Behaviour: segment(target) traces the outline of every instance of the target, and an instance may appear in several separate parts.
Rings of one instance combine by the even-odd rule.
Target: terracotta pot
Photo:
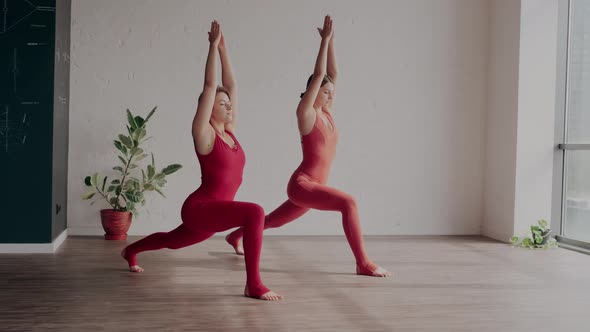
[[[104,236],[106,240],[127,240],[127,232],[131,224],[132,220],[132,212],[124,212],[116,211],[112,209],[102,209],[100,212],[102,225],[105,231],[105,235]]]

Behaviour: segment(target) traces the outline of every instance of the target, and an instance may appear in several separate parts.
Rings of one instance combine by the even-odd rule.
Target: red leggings
[[[183,224],[169,232],[161,232],[152,234],[130,245],[126,249],[125,254],[130,266],[137,265],[135,256],[140,252],[165,248],[178,249],[198,243],[207,239],[216,233],[237,227],[242,227],[244,240],[244,250],[247,279],[246,283],[250,295],[258,297],[269,291],[262,283],[259,272],[259,262],[262,244],[262,236],[264,221],[264,210],[258,205],[253,203],[232,201],[203,201],[189,197],[183,206],[181,212]]]
[[[357,265],[362,266],[366,266],[372,264],[364,250],[363,241],[356,202],[354,198],[348,194],[320,183],[311,178],[302,172],[297,172],[290,180],[287,191],[289,199],[268,215],[265,218],[264,228],[278,228],[298,218],[307,212],[311,208],[320,210],[337,211],[342,214],[342,222],[344,231],[349,244],[355,257]],[[241,228],[231,233],[231,238],[235,239],[244,236],[245,238],[245,229]]]

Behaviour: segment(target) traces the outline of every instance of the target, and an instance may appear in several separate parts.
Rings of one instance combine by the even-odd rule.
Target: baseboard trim
[[[53,248],[53,252],[57,251],[61,245],[62,245],[69,235],[69,233],[68,229],[65,229],[52,243]]]
[[[51,254],[56,252],[59,247],[61,246],[68,236],[68,230],[66,229],[51,243],[24,243],[4,244],[0,244],[0,254],[42,254],[47,253]]]

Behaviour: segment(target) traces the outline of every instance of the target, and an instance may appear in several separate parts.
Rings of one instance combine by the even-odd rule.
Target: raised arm
[[[312,129],[315,122],[316,113],[313,106],[321,86],[322,81],[326,73],[327,68],[327,56],[330,40],[332,36],[332,22],[330,17],[326,15],[323,27],[320,32],[321,38],[321,44],[314,68],[313,77],[306,91],[303,95],[297,109],[298,124],[301,135],[307,135]]]
[[[237,85],[232,66],[230,61],[228,52],[223,33],[221,33],[221,38],[218,46],[220,59],[222,68],[222,83],[225,88],[229,91],[230,99],[232,110],[232,121],[226,125],[226,129],[234,133],[236,128],[237,118],[238,113],[237,112],[238,99],[237,94]]]
[[[215,99],[216,91],[216,60],[221,33],[219,25],[216,20],[211,23],[211,30],[209,33],[209,50],[206,64],[203,90],[199,99],[195,116],[193,120],[192,129],[192,134],[195,146],[198,152],[202,154],[207,154],[212,146],[215,138],[213,129],[209,123]]]
[[[335,52],[334,43],[334,30],[332,27],[332,36],[330,40],[328,48],[327,67],[327,73],[330,77],[334,86],[336,83],[337,78],[338,74],[338,71]],[[321,36],[321,32],[320,30],[320,34]]]

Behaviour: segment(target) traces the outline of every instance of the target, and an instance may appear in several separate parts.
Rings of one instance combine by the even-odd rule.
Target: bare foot
[[[249,295],[247,287],[246,287],[244,291],[244,295],[251,298],[269,301],[276,301],[281,300],[284,298],[282,296],[272,291],[269,291],[265,293],[259,297],[257,297]]]
[[[357,265],[357,274],[359,275],[363,275],[377,277],[391,277],[392,273],[383,268],[378,266],[373,263],[370,263],[364,266]]]
[[[129,270],[132,272],[138,272],[136,273],[142,272],[145,270],[138,265],[129,265]],[[124,249],[121,252],[121,256],[129,263],[128,257],[127,259],[126,255],[126,249]]]
[[[234,249],[236,254],[239,255],[244,255],[244,252],[241,239],[233,239],[235,238],[231,235],[234,233],[229,233],[225,238],[226,242],[231,245]]]
[[[144,269],[142,268],[138,265],[134,265],[129,267],[130,272],[138,272],[136,273],[144,272]]]

